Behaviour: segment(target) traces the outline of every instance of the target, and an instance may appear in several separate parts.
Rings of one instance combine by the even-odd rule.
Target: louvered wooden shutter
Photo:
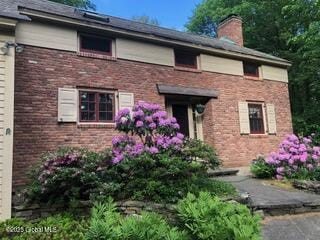
[[[119,92],[119,108],[120,110],[124,108],[126,108],[130,109],[131,112],[134,105],[134,95],[133,93],[123,92]]]
[[[274,104],[266,104],[267,119],[268,127],[268,133],[271,134],[276,134],[276,123],[275,108]]]
[[[240,133],[243,134],[249,134],[250,132],[249,114],[248,111],[248,103],[246,102],[239,102],[238,105],[239,115],[240,129]]]
[[[78,98],[77,100],[78,93],[77,89],[67,88],[59,88],[58,93],[58,121],[61,122],[76,122],[77,120],[77,106]]]

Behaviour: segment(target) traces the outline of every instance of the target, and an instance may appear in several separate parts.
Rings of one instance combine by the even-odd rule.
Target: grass
[[[287,180],[281,180],[281,181],[273,179],[269,179],[271,180],[263,180],[263,182],[264,184],[273,186],[284,189],[290,191],[292,191],[296,189],[293,186],[291,181]]]
[[[237,192],[234,186],[231,184],[230,183],[215,179],[209,178],[202,178],[204,179],[199,179],[196,184],[196,186],[199,188],[194,192],[201,191],[207,191],[216,196],[222,198],[230,197],[238,195],[237,194]]]

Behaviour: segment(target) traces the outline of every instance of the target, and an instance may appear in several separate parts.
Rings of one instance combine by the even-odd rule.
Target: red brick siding
[[[40,155],[46,151],[54,150],[61,146],[81,146],[100,151],[110,145],[112,137],[118,133],[111,126],[104,128],[94,126],[90,128],[80,127],[75,123],[57,123],[57,96],[59,87],[73,87],[77,86],[116,89],[135,93],[135,101],[142,100],[159,103],[164,106],[164,96],[157,94],[156,83],[177,84],[185,86],[219,89],[220,93],[219,98],[210,100],[207,105],[204,117],[204,136],[206,141],[216,147],[226,166],[243,166],[248,165],[249,161],[259,153],[267,153],[277,148],[278,144],[285,134],[292,131],[287,84],[278,82],[245,80],[244,77],[205,72],[198,73],[178,71],[171,67],[121,60],[114,61],[81,57],[75,53],[25,46],[24,52],[16,55],[15,111],[13,185],[18,186],[27,183],[26,172],[38,160]],[[260,100],[275,104],[276,110],[278,135],[274,136],[257,137],[240,135],[238,114],[237,110],[238,102],[246,100]]]

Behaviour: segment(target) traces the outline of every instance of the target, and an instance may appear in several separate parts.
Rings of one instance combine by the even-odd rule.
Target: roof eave
[[[163,43],[161,44],[177,45],[185,47],[192,48],[231,58],[259,61],[259,62],[284,67],[289,67],[293,64],[286,60],[281,61],[240,53],[228,51],[226,50],[203,46],[177,40],[169,39],[153,35],[148,34],[144,34],[140,32],[130,31],[125,29],[119,28],[113,26],[109,26],[97,22],[87,21],[81,19],[63,16],[64,15],[54,14],[43,11],[32,9],[25,7],[20,7],[20,13],[29,16],[52,21],[66,24],[92,28],[123,35],[130,36],[128,37],[143,39],[149,41]]]
[[[14,13],[8,12],[0,11],[0,17],[5,18],[16,20],[24,20],[29,21],[32,20],[28,17],[27,16]]]

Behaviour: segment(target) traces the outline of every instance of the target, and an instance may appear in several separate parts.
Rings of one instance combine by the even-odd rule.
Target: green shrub
[[[200,192],[198,199],[195,195],[190,194],[184,199],[179,201],[177,208],[179,221],[182,228],[186,228],[188,232],[193,240],[212,240],[216,239],[223,240],[253,240],[260,239],[260,230],[259,217],[253,216],[248,208],[245,205],[223,202],[216,197],[213,197],[210,193],[204,192]]]
[[[125,199],[130,198],[136,200],[145,200],[159,202],[167,202],[174,203],[186,196],[188,192],[197,194],[201,191],[209,191],[216,195],[220,196],[233,195],[235,191],[234,187],[230,184],[214,180],[208,178],[207,173],[207,166],[201,162],[167,153],[159,153],[155,155],[144,153],[133,158],[128,158],[113,166],[107,171],[104,180],[103,188],[98,190],[97,196],[109,195],[117,199]]]
[[[11,219],[0,223],[0,235],[1,239],[8,240],[10,239],[15,240],[59,240],[63,239],[67,240],[71,240],[75,239],[80,240],[84,239],[85,233],[87,231],[88,225],[87,221],[83,219],[79,219],[75,220],[71,215],[66,214],[62,215],[56,215],[49,217],[33,221],[29,221],[18,219]]]
[[[153,213],[144,213],[140,216],[134,216],[122,217],[118,212],[117,214],[115,205],[110,198],[107,203],[101,204],[99,203],[95,205],[92,211],[92,216],[90,222],[90,227],[86,235],[87,240],[94,240],[98,239],[103,240],[162,240],[164,239],[171,240],[183,240],[187,239],[185,233],[177,230],[177,228],[171,227],[160,215]]]
[[[276,168],[272,165],[268,164],[263,157],[258,157],[257,159],[253,161],[250,167],[250,169],[253,175],[258,178],[270,178],[274,177],[276,172]]]
[[[61,202],[67,204],[73,200],[87,200],[90,198],[90,194],[102,184],[101,178],[102,172],[107,162],[102,155],[85,149],[73,148],[62,148],[57,151],[44,154],[41,159],[40,165],[34,168],[31,174],[33,180],[28,189],[28,196],[31,201],[42,202]]]
[[[104,193],[101,195],[111,195],[118,199],[122,199],[131,198],[137,200],[146,200],[160,202],[175,202],[180,198],[185,196],[190,189],[192,183],[200,177],[206,175],[206,168],[203,164],[189,160],[184,159],[181,157],[164,153],[159,153],[155,155],[144,153],[140,155],[132,158],[127,158],[116,165],[112,166],[107,173],[105,177],[105,182],[112,183],[120,188],[110,194],[110,192],[104,192],[104,188],[99,191]]]
[[[200,160],[205,164],[212,169],[214,169],[218,167],[221,163],[221,162],[214,148],[213,148],[207,144],[200,140],[194,139],[187,139],[182,149],[182,154],[184,158],[189,159],[196,160]]]
[[[91,200],[96,201],[107,196],[111,196],[117,200],[126,199],[145,200],[159,202],[169,202],[173,203],[186,196],[189,191],[196,194],[200,191],[209,191],[218,195],[227,195],[235,190],[230,185],[224,184],[224,186],[208,178],[207,173],[207,169],[208,165],[202,161],[196,161],[195,157],[196,153],[190,153],[185,152],[183,156],[171,151],[163,152],[154,155],[146,152],[138,156],[126,159],[117,164],[111,164],[112,157],[110,150],[100,153],[96,153],[85,149],[71,148],[64,148],[54,152],[47,153],[43,156],[39,166],[34,168],[32,176],[32,182],[28,188],[28,196],[31,202],[36,202],[55,203],[60,202],[68,206],[75,202],[82,200]],[[185,157],[189,155],[193,157]]]

